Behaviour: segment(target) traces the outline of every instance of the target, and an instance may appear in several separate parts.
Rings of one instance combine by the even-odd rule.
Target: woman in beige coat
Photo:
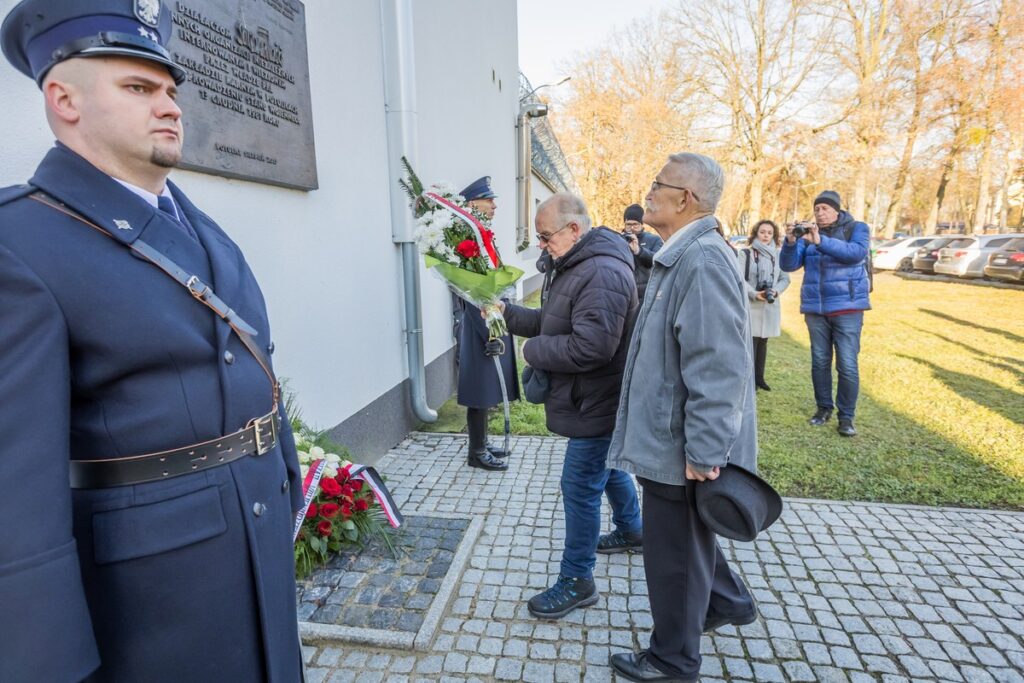
[[[753,350],[755,382],[758,389],[771,391],[764,377],[768,338],[781,336],[781,311],[778,299],[790,283],[789,275],[781,270],[778,263],[778,246],[781,236],[778,226],[770,220],[762,220],[755,225],[748,239],[748,246],[740,251],[738,255],[740,268],[745,280],[749,304],[751,333],[753,338]]]

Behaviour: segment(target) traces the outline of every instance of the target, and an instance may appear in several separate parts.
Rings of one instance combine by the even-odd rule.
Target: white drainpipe
[[[385,104],[388,153],[390,210],[393,240],[401,249],[404,292],[405,327],[410,386],[411,409],[418,420],[434,423],[439,415],[427,405],[419,269],[420,257],[413,239],[413,221],[407,198],[397,184],[404,174],[400,157],[405,156],[415,166],[417,146],[417,110],[414,56],[412,0],[380,0]]]

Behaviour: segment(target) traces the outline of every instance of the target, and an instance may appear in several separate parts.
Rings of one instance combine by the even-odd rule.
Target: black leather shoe
[[[696,683],[699,678],[678,678],[667,675],[657,669],[648,661],[648,651],[642,651],[638,653],[619,653],[611,655],[609,661],[612,668],[621,676],[629,680],[642,682],[653,681],[684,683]]]
[[[769,385],[768,386],[766,382],[763,381],[759,381],[761,382],[756,382],[756,388],[762,390],[767,391],[771,391],[771,389]]]
[[[703,633],[708,633],[726,625],[742,626],[750,624],[755,622],[759,615],[756,601],[752,593],[750,595],[752,606],[750,610],[739,615],[733,616],[726,616],[709,613],[706,618],[703,629]]]
[[[819,407],[816,412],[809,420],[809,424],[816,426],[822,426],[831,419],[832,409]]]
[[[508,464],[492,455],[486,450],[480,454],[469,453],[467,461],[468,466],[493,471],[504,471],[508,469]]]
[[[502,448],[495,446],[487,445],[487,450],[493,457],[498,458],[504,458],[508,457],[509,453]]]
[[[856,436],[857,432],[854,426],[852,419],[840,419],[837,430],[840,435],[848,437]]]

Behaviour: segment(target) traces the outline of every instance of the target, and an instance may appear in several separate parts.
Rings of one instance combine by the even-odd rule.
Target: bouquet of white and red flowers
[[[407,160],[403,157],[407,178],[398,182],[410,198],[410,204],[417,223],[414,236],[419,249],[425,258],[426,266],[439,275],[455,293],[485,311],[490,337],[495,340],[509,333],[497,303],[500,298],[512,292],[515,284],[524,274],[523,270],[502,263],[488,219],[470,206],[453,187],[440,183],[425,188]]]
[[[295,560],[297,577],[301,578],[328,562],[333,554],[337,554],[347,546],[360,548],[373,539],[379,539],[390,547],[392,530],[401,525],[402,517],[375,469],[353,463],[334,453],[330,453],[299,436],[297,442],[301,473],[303,477],[304,507],[295,520]]]

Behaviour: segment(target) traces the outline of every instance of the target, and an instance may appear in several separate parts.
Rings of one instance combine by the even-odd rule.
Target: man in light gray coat
[[[647,196],[644,223],[655,228],[666,242],[654,258],[654,266],[627,357],[608,466],[635,474],[643,487],[643,553],[654,626],[648,650],[612,655],[611,664],[622,677],[638,681],[696,681],[700,670],[700,633],[728,624],[741,625],[756,621],[757,611],[752,596],[725,560],[713,532],[700,520],[692,493],[702,480],[718,478],[721,469],[734,464],[755,472],[757,455],[756,422],[747,296],[734,253],[724,240],[714,213],[724,187],[724,173],[714,160],[694,153],[673,154],[656,177]]]

